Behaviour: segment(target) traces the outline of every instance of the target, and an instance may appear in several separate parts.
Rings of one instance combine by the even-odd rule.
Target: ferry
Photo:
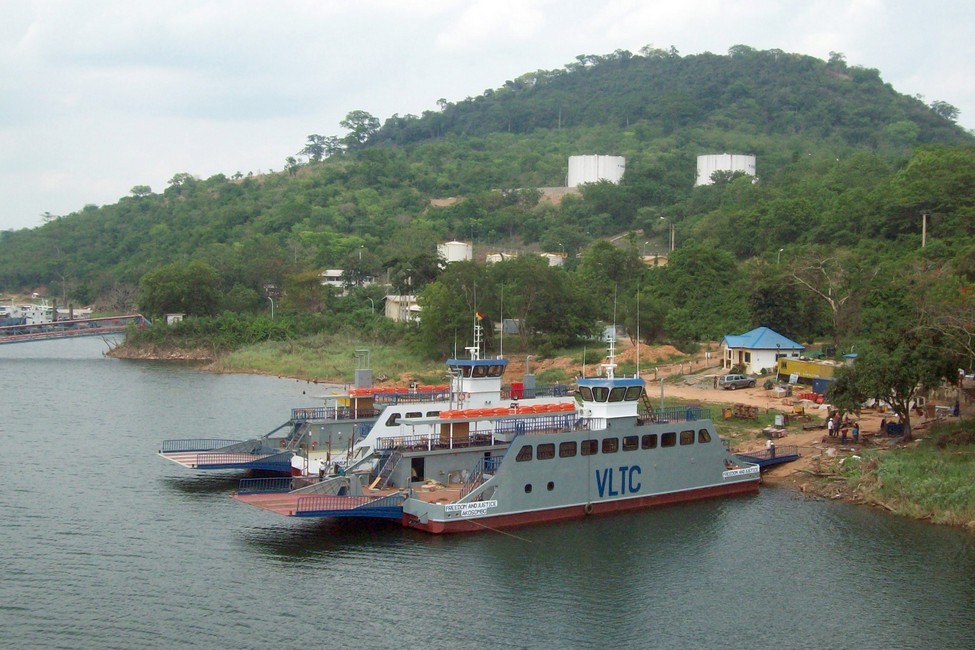
[[[616,376],[615,342],[610,336],[608,360],[596,376],[579,378],[571,394],[532,400],[506,399],[500,388],[507,362],[505,358],[481,359],[481,329],[475,322],[474,344],[467,349],[469,358],[448,360],[453,408],[417,405],[408,410],[387,407],[365,439],[355,445],[346,463],[318,477],[242,480],[232,498],[246,504],[288,517],[385,519],[431,533],[473,532],[593,516],[713,497],[755,493],[760,486],[760,466],[733,455],[717,435],[709,410],[696,407],[653,409],[642,377]]]

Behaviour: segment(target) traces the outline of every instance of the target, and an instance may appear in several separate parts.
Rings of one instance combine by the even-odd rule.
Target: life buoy
[[[458,401],[462,402],[467,400],[469,398],[469,394],[464,392],[462,392],[458,394]]]
[[[584,507],[584,513],[587,515],[591,515],[593,511],[593,507],[591,503],[587,503]]]

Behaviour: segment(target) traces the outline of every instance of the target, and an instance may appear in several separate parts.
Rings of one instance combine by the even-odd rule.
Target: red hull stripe
[[[583,518],[587,516],[585,504],[566,507],[471,519],[458,518],[447,521],[431,521],[423,524],[414,516],[404,512],[402,524],[407,527],[423,530],[432,533],[453,533],[472,532]],[[592,502],[590,514],[600,515],[667,505],[716,497],[758,492],[760,482],[756,480],[693,490],[631,499],[599,502]]]

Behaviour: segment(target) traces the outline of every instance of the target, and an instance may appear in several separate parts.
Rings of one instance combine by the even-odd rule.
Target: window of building
[[[661,435],[661,447],[671,447],[675,446],[676,442],[676,432],[667,432],[662,434]]]
[[[530,445],[524,445],[519,451],[516,457],[517,462],[531,461],[533,457],[533,447]]]
[[[695,432],[692,430],[685,430],[680,432],[680,445],[689,445],[694,443],[695,437]]]
[[[648,434],[642,436],[642,440],[641,443],[642,449],[653,449],[657,447],[657,434]]]
[[[602,440],[602,453],[606,454],[609,453],[616,453],[619,449],[619,438],[606,438]]]
[[[744,359],[745,363],[750,363],[751,359],[751,355],[750,352],[745,352],[744,355]]]
[[[705,429],[701,429],[698,433],[698,443],[707,443],[711,441],[711,437],[709,432]]]
[[[580,449],[580,454],[583,456],[594,455],[598,453],[598,444],[596,440],[586,440],[581,442]]]
[[[639,436],[624,436],[623,439],[623,445],[622,447],[624,452],[637,450],[639,447]]]
[[[576,456],[577,452],[577,444],[574,440],[560,443],[559,448],[559,457],[562,458],[572,457]]]
[[[538,460],[545,460],[554,458],[555,454],[555,447],[554,443],[546,443],[537,445],[536,456]]]

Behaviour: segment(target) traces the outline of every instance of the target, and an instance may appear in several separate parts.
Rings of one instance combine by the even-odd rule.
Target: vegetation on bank
[[[822,486],[823,493],[830,496],[840,496],[852,501],[881,507],[895,514],[936,523],[975,529],[975,419],[934,424],[924,437],[909,445],[898,445],[888,449],[882,448],[864,449],[861,454],[836,458],[822,471],[827,477]]]

